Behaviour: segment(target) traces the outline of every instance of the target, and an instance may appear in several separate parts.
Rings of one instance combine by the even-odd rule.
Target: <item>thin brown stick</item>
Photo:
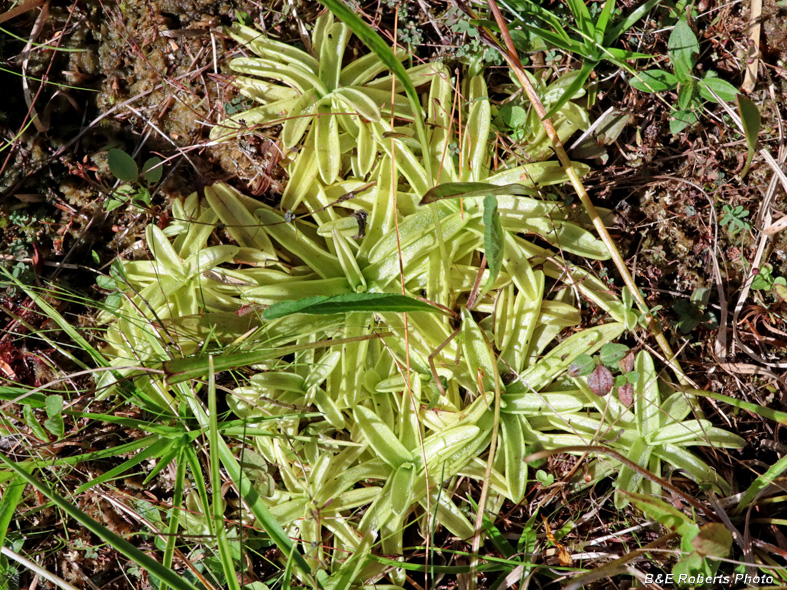
[[[30,0],[17,7],[0,14],[0,24],[17,16],[24,13],[29,11],[38,6],[44,3],[45,0]]]

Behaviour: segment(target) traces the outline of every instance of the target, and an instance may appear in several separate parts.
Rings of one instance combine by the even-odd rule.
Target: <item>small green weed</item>
[[[0,231],[2,229],[6,252],[11,255],[3,258],[2,265],[10,271],[14,277],[26,284],[32,284],[35,280],[35,275],[31,261],[37,257],[37,248],[41,243],[41,236],[48,224],[52,224],[56,221],[48,215],[44,206],[17,205],[10,211],[0,213]],[[9,295],[17,291],[12,285],[6,290]]]
[[[768,292],[772,292],[774,296],[783,301],[787,301],[787,278],[780,276],[774,276],[772,266],[768,265],[763,265],[758,271],[751,284],[751,288],[755,290],[759,290]]]
[[[504,130],[509,137],[516,142],[522,142],[526,137],[530,130],[527,122],[528,118],[526,109],[519,105],[512,103],[508,103],[499,108],[497,117],[495,117],[494,122],[495,126],[499,129]]]
[[[699,288],[694,291],[689,299],[679,299],[673,304],[673,309],[679,318],[674,324],[675,328],[685,335],[700,326],[710,329],[714,329],[719,325],[716,316],[711,312],[707,308],[709,296],[709,290],[706,288]]]
[[[729,226],[730,235],[734,236],[742,231],[750,231],[752,228],[752,223],[746,218],[750,216],[750,211],[739,205],[738,206],[724,205],[722,209],[724,213],[719,222],[721,226]]]
[[[503,64],[502,58],[497,51],[482,44],[478,30],[472,24],[457,7],[451,7],[446,13],[444,17],[453,35],[462,36],[467,35],[466,41],[456,44],[454,56],[461,62],[469,65],[480,64],[494,66]]]
[[[631,86],[643,92],[663,92],[678,89],[678,104],[670,124],[670,129],[673,134],[677,134],[688,126],[695,124],[699,119],[697,112],[702,106],[703,100],[717,103],[735,100],[737,89],[729,83],[719,78],[713,70],[707,70],[701,79],[697,79],[693,74],[699,54],[699,43],[695,34],[686,22],[682,20],[675,25],[668,42],[669,57],[674,73],[663,70],[649,70],[637,73],[630,81]]]
[[[640,376],[638,372],[634,370],[634,353],[625,345],[617,343],[609,343],[602,347],[598,354],[593,356],[585,354],[578,356],[569,367],[569,376],[576,377],[588,376],[588,386],[593,393],[601,396],[609,394],[613,387],[617,387],[619,399],[629,408],[633,403],[633,385],[638,381]],[[619,373],[613,380],[613,372]]]
[[[517,152],[521,151],[529,160],[541,160],[549,158],[552,152],[551,143],[534,109],[524,101],[513,100],[491,110],[493,127],[503,136],[513,141],[512,149]],[[565,141],[578,130],[587,130],[591,125],[587,109],[577,103],[587,94],[583,88],[574,88],[578,72],[570,72],[551,81],[533,76],[529,77],[547,110],[563,101],[552,118],[555,129],[561,141]]]
[[[624,69],[629,71],[628,60],[650,58],[650,55],[629,51],[613,47],[614,42],[652,8],[657,4],[659,0],[648,0],[621,21],[610,27],[616,4],[614,0],[606,0],[601,9],[595,8],[598,16],[594,18],[586,4],[581,0],[567,0],[576,25],[573,36],[565,29],[560,18],[548,10],[529,0],[518,0],[512,12],[520,18],[512,24],[520,26],[534,36],[553,46],[575,55],[582,62],[582,66],[571,84],[549,110],[546,116],[551,117],[582,88],[593,70],[603,61],[608,61]],[[531,25],[533,19],[543,22],[548,28]],[[517,47],[522,51],[532,51],[529,47]]]
[[[549,487],[554,483],[555,479],[553,474],[545,472],[545,471],[540,469],[536,471],[535,477],[538,483],[545,487]]]
[[[249,109],[254,105],[252,100],[243,96],[237,96],[230,101],[223,104],[224,110],[226,114],[231,116]]]
[[[632,504],[644,512],[646,516],[655,520],[665,527],[678,533],[681,537],[681,547],[682,556],[674,566],[672,571],[675,581],[679,587],[695,587],[704,586],[702,582],[696,583],[697,578],[711,581],[719,570],[722,560],[729,556],[733,541],[732,535],[724,524],[716,522],[698,524],[695,518],[688,516],[671,505],[656,497],[633,493],[626,493]]]
[[[143,165],[141,170],[131,156],[122,150],[114,148],[109,150],[107,157],[110,170],[117,179],[126,183],[117,188],[113,194],[105,200],[104,207],[105,211],[109,212],[129,202],[139,207],[150,207],[151,199],[150,188],[161,180],[163,169],[161,159],[155,156],[148,159]]]

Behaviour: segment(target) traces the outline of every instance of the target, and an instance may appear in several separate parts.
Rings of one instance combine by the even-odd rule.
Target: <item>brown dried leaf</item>
[[[620,372],[624,375],[634,370],[635,366],[635,356],[633,351],[631,351],[619,361]]]
[[[602,365],[598,365],[587,378],[588,385],[592,392],[600,396],[605,396],[611,392],[614,382],[613,377],[609,369]]]
[[[634,394],[633,385],[630,383],[626,383],[618,388],[618,395],[619,399],[624,405],[628,407],[632,407],[634,400]]]

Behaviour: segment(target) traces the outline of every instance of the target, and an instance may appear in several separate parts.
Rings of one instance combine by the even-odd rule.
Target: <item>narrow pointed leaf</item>
[[[182,590],[197,590],[194,586],[184,578],[155,560],[146,553],[97,522],[57,493],[46,484],[40,481],[28,473],[16,463],[6,458],[4,454],[0,454],[0,461],[15,472],[19,477],[52,501],[55,505],[88,530],[109,544],[117,551],[146,570],[151,574],[175,589]]]
[[[324,296],[320,295],[274,304],[263,312],[263,316],[267,321],[296,313],[311,314],[329,314],[353,312],[407,312],[422,311],[436,313],[441,313],[438,308],[408,296],[385,293],[358,293],[332,296]]]
[[[573,98],[576,93],[580,90],[591,73],[598,63],[593,61],[586,61],[568,88],[566,88],[560,98],[551,107],[545,118],[553,118],[567,102]]]
[[[484,200],[484,208],[483,217],[485,230],[484,233],[484,245],[487,264],[489,271],[489,276],[482,292],[486,293],[492,286],[496,280],[502,266],[503,258],[505,250],[505,236],[498,213],[496,198],[492,195],[488,195]]]
[[[648,70],[650,71],[639,72],[629,80],[629,84],[634,88],[643,92],[660,92],[675,89],[678,84],[678,80],[676,76],[669,72],[658,70]]]
[[[444,199],[457,198],[485,197],[490,195],[497,196],[504,195],[519,196],[523,196],[531,194],[531,190],[520,184],[512,184],[498,185],[481,182],[456,182],[441,184],[427,191],[420,200],[419,205],[424,205]]]
[[[0,548],[4,545],[7,531],[18,505],[21,500],[26,484],[24,480],[18,475],[11,480],[7,486],[0,501]]]
[[[738,107],[745,133],[747,145],[747,156],[745,165],[740,177],[744,177],[748,171],[755,153],[758,135],[761,127],[761,114],[756,104],[750,99],[738,93],[737,97]]]
[[[277,358],[307,350],[339,346],[351,342],[375,339],[383,336],[376,334],[340,339],[326,340],[249,352],[243,352],[219,356],[214,358],[214,371],[219,372],[261,363],[270,359]],[[174,384],[193,379],[203,379],[207,374],[207,356],[196,356],[165,361],[161,365],[166,375],[168,383]]]

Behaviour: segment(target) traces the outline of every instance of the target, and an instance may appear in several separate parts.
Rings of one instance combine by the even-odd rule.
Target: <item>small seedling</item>
[[[65,428],[62,414],[63,406],[63,397],[59,395],[50,395],[46,397],[45,407],[48,418],[43,423],[45,428],[59,439],[63,437]]]
[[[525,108],[513,103],[507,103],[500,108],[493,122],[496,127],[505,132],[508,137],[517,142],[524,140],[530,132],[528,124],[528,114]]]
[[[625,345],[617,343],[610,343],[603,346],[597,355],[592,356],[585,354],[579,355],[569,367],[568,374],[573,378],[587,376],[588,386],[593,393],[600,396],[607,395],[614,387],[618,387],[618,394],[621,400],[625,405],[630,406],[633,399],[633,384],[637,382],[640,376],[638,372],[634,370],[634,353]],[[613,371],[620,373],[613,377]]]
[[[162,160],[157,157],[151,157],[143,164],[141,172],[133,158],[122,150],[114,148],[109,150],[107,158],[110,170],[117,179],[126,183],[117,188],[113,194],[105,201],[104,206],[105,211],[111,211],[130,201],[130,202],[139,207],[149,207],[151,200],[150,187],[160,181],[163,173]]]
[[[122,302],[123,298],[122,292],[126,283],[123,266],[117,258],[112,264],[108,275],[99,275],[96,279],[96,283],[100,289],[104,289],[110,292],[104,302],[105,309],[109,311],[116,310]]]
[[[683,299],[676,301],[673,307],[674,311],[678,314],[679,320],[674,323],[674,327],[678,329],[684,335],[688,334],[699,325],[713,330],[718,325],[717,320],[714,314],[706,309],[708,304],[709,292],[708,288],[699,288],[694,291],[689,299]]]
[[[698,120],[697,110],[701,108],[703,100],[719,103],[735,100],[737,91],[735,87],[718,77],[714,71],[709,70],[698,80],[692,73],[696,65],[699,52],[699,43],[696,36],[687,23],[682,20],[675,25],[668,42],[669,57],[674,73],[663,70],[649,70],[637,73],[630,81],[631,86],[638,90],[651,93],[678,90],[678,104],[670,124],[670,129],[673,134],[677,134],[688,126],[695,124]]]
[[[237,96],[230,101],[223,104],[224,108],[226,114],[231,116],[247,110],[253,106],[253,101],[247,97],[241,96]]]
[[[543,487],[547,487],[551,486],[554,482],[554,475],[546,472],[541,469],[537,470],[535,475],[536,479]]]
[[[759,290],[771,292],[777,297],[782,300],[787,300],[787,278],[780,276],[774,276],[772,269],[768,264],[759,268],[751,284],[751,288],[755,290]]]
[[[739,205],[734,207],[725,204],[722,209],[724,214],[720,221],[720,226],[725,226],[729,225],[730,234],[733,236],[742,231],[748,231],[752,229],[751,223],[746,218],[750,215],[750,211]]]

